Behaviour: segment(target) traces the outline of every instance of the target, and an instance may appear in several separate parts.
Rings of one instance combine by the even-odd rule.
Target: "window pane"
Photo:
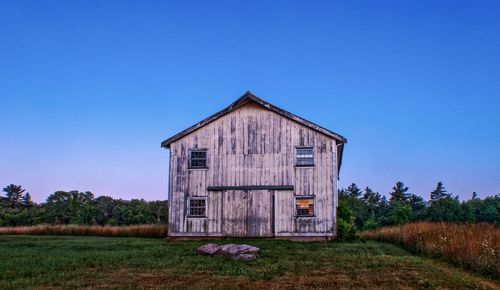
[[[296,198],[296,215],[299,216],[314,216],[314,199],[312,198]]]
[[[297,148],[296,151],[296,165],[299,166],[313,166],[314,164],[314,160],[313,147],[304,147],[302,148]]]
[[[189,162],[189,168],[206,168],[207,166],[207,151],[205,150],[192,150],[190,151]]]
[[[189,215],[192,216],[199,216],[204,217],[206,214],[206,200],[204,199],[190,199],[189,202]]]
[[[206,151],[191,151],[191,158],[204,158],[202,159],[206,158]]]

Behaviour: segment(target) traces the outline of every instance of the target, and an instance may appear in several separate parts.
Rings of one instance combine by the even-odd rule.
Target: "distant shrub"
[[[356,239],[355,217],[352,211],[353,210],[342,204],[338,206],[337,225],[337,240],[342,241],[351,241]]]
[[[138,237],[159,238],[163,238],[167,237],[168,228],[167,225],[154,224],[150,225],[141,225],[119,226],[96,226],[74,225],[41,225],[31,226],[9,227],[0,227],[0,234],[9,235],[64,235],[87,236],[127,237]]]
[[[364,222],[363,229],[366,230],[374,229],[379,227],[379,225],[377,221],[373,218],[369,218]]]
[[[410,251],[415,253],[444,259],[466,268],[488,274],[496,275],[500,275],[500,229],[494,225],[489,223],[467,224],[420,222],[397,226],[387,227],[374,230],[365,231],[360,234],[363,239],[370,239],[389,242],[397,244]]]

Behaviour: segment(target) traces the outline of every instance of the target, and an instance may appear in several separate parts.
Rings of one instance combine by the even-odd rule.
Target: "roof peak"
[[[247,90],[243,95],[236,100],[229,106],[196,124],[169,138],[162,142],[161,146],[167,148],[168,148],[171,143],[221,117],[244,105],[249,101],[253,102],[286,118],[303,125],[332,138],[335,139],[341,143],[346,143],[347,141],[344,137],[309,121],[302,118],[294,114],[277,107],[258,97],[249,90]]]
[[[245,103],[246,101],[250,100],[256,103],[264,106],[270,108],[268,107],[272,105],[271,104],[257,96],[249,90],[247,90],[243,95],[232,103],[228,108],[232,108],[234,109]]]
[[[247,90],[242,96],[241,98],[256,98],[258,97],[249,90]]]

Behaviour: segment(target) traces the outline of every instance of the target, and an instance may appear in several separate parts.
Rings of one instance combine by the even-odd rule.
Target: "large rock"
[[[242,244],[225,244],[227,245],[223,245],[220,247],[220,251],[216,254],[227,255],[232,255],[230,256],[241,254],[256,254],[260,251],[259,248],[248,245]]]
[[[218,245],[209,243],[201,246],[197,249],[198,254],[207,255],[213,255],[217,253],[220,249],[220,245],[219,247]]]
[[[220,246],[213,244],[207,244],[200,246],[197,250],[198,254],[209,255],[224,255],[232,257],[233,259],[240,260],[249,261],[257,259],[260,249],[256,247],[248,245],[242,244],[228,244]]]

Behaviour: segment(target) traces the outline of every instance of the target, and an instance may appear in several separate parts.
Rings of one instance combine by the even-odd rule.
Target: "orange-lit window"
[[[296,197],[296,216],[310,217],[314,216],[314,198],[312,197]]]

